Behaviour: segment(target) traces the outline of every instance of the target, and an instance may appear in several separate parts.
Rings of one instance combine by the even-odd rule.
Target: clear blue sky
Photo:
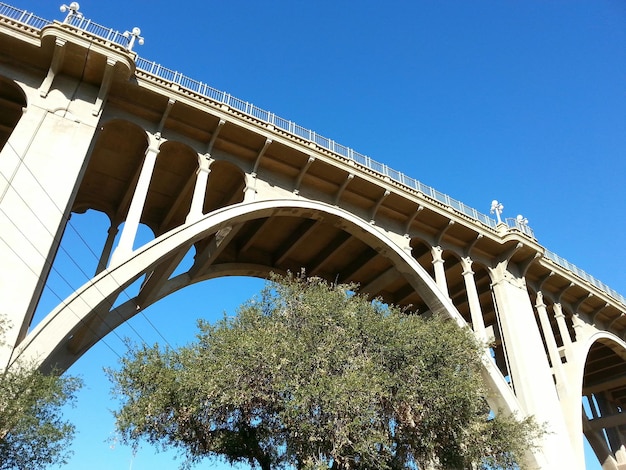
[[[165,2],[154,0],[82,0],[81,12],[96,22],[123,31],[139,25],[146,43],[136,48],[139,54],[300,124],[405,173],[487,214],[492,198],[503,202],[505,217],[526,216],[540,243],[626,295],[625,243],[626,211],[626,4],[623,0],[425,1],[288,1],[254,2],[250,0]],[[108,408],[113,407],[101,369],[113,365],[125,349],[118,337],[129,336],[134,340],[161,341],[147,319],[173,344],[179,344],[191,338],[195,318],[231,310],[261,285],[257,281],[211,281],[158,304],[114,335],[85,355],[70,371],[85,376],[86,386],[74,415],[80,431],[69,469],[173,469],[171,458],[144,447],[133,460],[128,449],[102,442],[114,431]],[[11,3],[49,19],[62,19],[58,2],[47,0],[16,0]]]

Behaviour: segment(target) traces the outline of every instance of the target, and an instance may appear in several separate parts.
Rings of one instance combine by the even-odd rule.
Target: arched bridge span
[[[626,382],[622,379],[626,370],[626,308],[623,297],[546,252],[523,223],[500,224],[453,199],[321,137],[239,101],[219,97],[212,91],[144,67],[126,43],[107,40],[78,23],[28,23],[9,15],[0,15],[0,144],[1,198],[0,293],[3,314],[9,314],[15,327],[9,332],[10,351],[2,356],[4,366],[21,355],[41,358],[43,367],[55,364],[65,368],[108,331],[164,296],[187,285],[213,277],[236,274],[262,276],[270,271],[300,271],[341,282],[356,281],[371,295],[415,310],[445,312],[488,344],[485,374],[494,392],[493,403],[547,422],[550,432],[534,460],[536,468],[582,468],[583,431],[607,470],[626,465]],[[104,212],[111,222],[95,276],[36,325],[30,324],[70,215],[90,210]],[[138,295],[112,309],[121,291],[136,279],[142,279]],[[155,238],[143,246],[135,246],[140,225],[148,227]],[[179,274],[180,261],[191,252],[195,256],[191,268]]]

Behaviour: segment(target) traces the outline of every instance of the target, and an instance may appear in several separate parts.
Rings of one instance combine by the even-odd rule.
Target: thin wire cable
[[[23,158],[7,140],[6,145],[8,145],[18,158],[23,166],[28,172],[57,210],[61,214],[63,222],[70,226],[73,231],[87,248],[97,262],[99,258],[88,243],[74,226],[71,221],[58,206],[50,195],[26,163]],[[5,178],[9,187],[13,188],[15,192],[34,215],[37,219],[59,245],[59,246],[81,272],[85,277],[86,281],[92,279],[80,266],[69,252],[61,244],[62,239],[58,240],[45,226],[37,214],[15,189],[10,181]],[[150,321],[142,310],[138,313],[162,339],[167,345],[171,347],[170,343],[155,325]],[[146,343],[143,338],[129,322],[124,322],[134,331],[144,344]],[[121,293],[129,300],[133,300],[124,289]],[[121,286],[112,274],[111,277],[120,288]],[[111,309],[115,303],[111,303]]]
[[[47,256],[41,253],[29,238],[18,226],[5,211],[0,209],[5,216],[24,238],[44,260],[50,267],[72,290],[76,290],[72,284],[54,267],[54,263],[51,263],[46,260]],[[74,259],[60,243],[56,236],[51,233],[39,217],[17,191],[15,191],[16,194],[28,208],[39,222],[53,239],[55,243],[59,243],[59,249],[66,253],[71,260],[83,275],[90,279]],[[146,342],[139,332],[131,325],[129,326],[141,340],[144,344]],[[96,314],[104,323],[108,327],[110,326],[102,316],[96,312]],[[114,303],[110,302],[109,309],[113,307]],[[96,285],[96,289],[101,295],[102,293]],[[8,245],[5,239],[2,240]],[[29,269],[32,269],[27,265]]]
[[[74,311],[56,291],[50,286],[45,286],[49,291],[59,299],[59,305],[62,305],[75,315],[79,322],[84,325],[98,338],[98,333],[94,330],[77,314]],[[13,247],[8,244],[5,239],[0,236],[0,240],[12,251],[33,274],[38,275],[20,254],[13,249]],[[103,342],[119,359],[121,356],[104,338],[102,335],[98,340]],[[63,280],[63,276],[51,265],[51,269],[55,271]],[[12,364],[14,361],[11,354],[10,363]],[[2,213],[6,216],[6,214],[2,209]],[[11,222],[15,225],[11,219],[7,217]],[[118,339],[123,340],[117,334]],[[70,288],[73,286],[68,284]],[[20,354],[15,359],[19,358]]]

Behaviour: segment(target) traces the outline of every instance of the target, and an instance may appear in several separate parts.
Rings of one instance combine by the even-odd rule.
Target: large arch
[[[78,326],[83,325],[109,309],[109,300],[115,297],[134,281],[157,266],[160,262],[180,250],[186,250],[203,237],[236,224],[262,217],[286,215],[314,219],[325,219],[363,240],[392,262],[397,270],[405,277],[424,300],[432,312],[446,315],[463,327],[467,325],[450,300],[442,294],[433,280],[409,253],[400,248],[377,228],[348,212],[337,207],[313,201],[288,199],[263,201],[233,205],[213,212],[199,220],[174,229],[133,252],[128,258],[109,268],[84,285],[46,317],[27,337],[20,346],[20,356],[38,360],[45,367],[53,364],[60,365],[64,369],[76,360],[63,356],[63,348],[71,339]],[[516,401],[510,389],[491,361],[485,357],[486,375],[490,385],[498,391],[499,399],[494,408],[519,413]],[[203,279],[225,275],[244,274],[262,276],[270,270],[265,266],[246,266],[234,265],[228,270],[209,271]],[[126,320],[118,311],[104,324],[105,334]],[[159,298],[187,285],[182,278],[170,285]],[[135,304],[133,314],[148,306]]]

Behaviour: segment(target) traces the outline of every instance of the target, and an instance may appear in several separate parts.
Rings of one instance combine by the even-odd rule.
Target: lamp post
[[[59,7],[61,12],[65,12],[69,10],[69,12],[63,22],[64,24],[68,24],[73,16],[78,18],[82,18],[82,13],[79,13],[80,6],[78,2],[72,2],[68,5],[63,4]]]
[[[129,38],[129,42],[127,47],[128,51],[132,51],[136,40],[140,46],[144,44],[144,38],[140,36],[141,32],[140,28],[135,27],[130,31],[126,31],[122,34],[125,38]]]
[[[528,225],[528,219],[519,214],[515,219],[517,228],[524,233],[529,234],[527,235],[532,235],[532,233],[529,228]]]
[[[495,212],[498,224],[502,224],[501,215],[504,207],[502,203],[500,203],[496,200],[492,200],[491,206],[490,213],[494,214]]]

